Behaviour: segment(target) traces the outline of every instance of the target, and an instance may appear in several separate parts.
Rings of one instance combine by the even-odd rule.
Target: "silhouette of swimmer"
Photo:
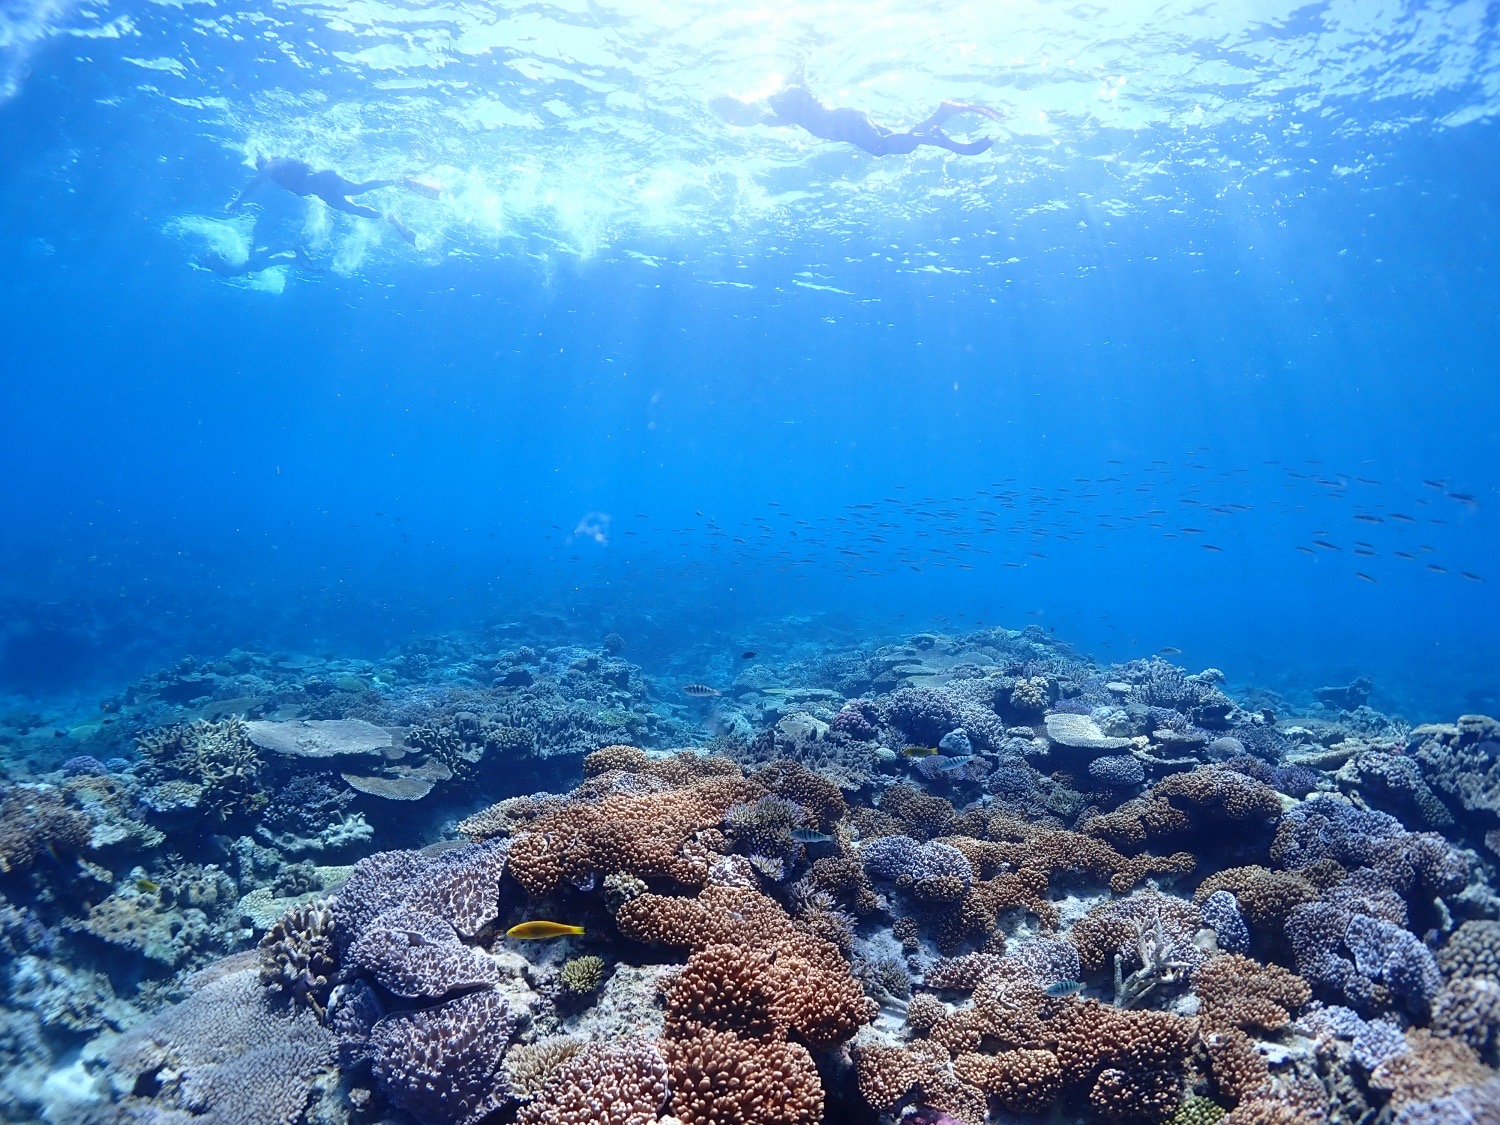
[[[228,211],[234,212],[249,194],[263,183],[270,183],[302,197],[317,197],[331,208],[358,216],[387,220],[408,243],[415,245],[415,234],[393,215],[356,202],[350,198],[382,187],[402,186],[428,196],[435,194],[430,187],[410,179],[382,179],[354,182],[329,169],[317,170],[302,160],[286,157],[257,157],[255,178],[229,204]]]
[[[922,145],[937,146],[960,155],[977,155],[988,150],[994,142],[992,137],[969,142],[954,141],[939,128],[953,116],[971,112],[999,121],[1002,115],[990,108],[966,102],[943,101],[933,114],[907,131],[896,131],[875,123],[865,112],[846,107],[829,107],[822,104],[804,84],[799,69],[782,89],[766,97],[764,105],[725,96],[713,100],[711,107],[724,120],[734,125],[766,124],[780,126],[798,126],[820,139],[852,144],[875,156],[909,154]]]
[[[243,262],[235,261],[212,249],[194,260],[195,265],[227,279],[249,276],[279,265],[295,264],[304,273],[321,274],[327,271],[315,265],[308,257],[301,246],[290,249],[271,250],[268,246],[254,248]]]

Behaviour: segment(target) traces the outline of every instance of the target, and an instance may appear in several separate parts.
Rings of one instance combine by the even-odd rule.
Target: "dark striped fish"
[[[718,689],[699,683],[690,683],[682,686],[681,690],[684,694],[694,698],[708,698],[717,697],[722,694]]]

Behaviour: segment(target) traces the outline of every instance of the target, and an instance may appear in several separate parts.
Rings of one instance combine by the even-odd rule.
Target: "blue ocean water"
[[[706,679],[739,652],[933,630],[1037,624],[1105,663],[1177,648],[1183,663],[1305,700],[1312,687],[1371,675],[1378,705],[1418,720],[1494,709],[1500,641],[1497,204],[1500,65],[1493,4],[1257,4],[691,3],[65,3],[8,3],[0,17],[0,480],[0,691],[14,707],[103,692],[150,669],[244,645],[373,656],[414,638],[504,622],[591,640],[614,630],[641,664]],[[764,96],[800,64],[815,95],[897,128],[953,97],[993,107],[1001,119],[954,119],[954,135],[996,138],[978,157],[929,148],[881,159],[792,127],[730,125],[709,109],[715,98]],[[415,234],[264,185],[230,213],[259,156],[292,156],[356,180],[416,178],[362,197]]]

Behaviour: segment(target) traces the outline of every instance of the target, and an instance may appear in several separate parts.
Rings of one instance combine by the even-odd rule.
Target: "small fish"
[[[1314,539],[1313,541],[1315,545],[1325,549],[1337,551],[1341,549],[1337,545],[1322,539]]]
[[[1304,553],[1315,556],[1316,552],[1306,546],[1297,545],[1295,549]]]
[[[1464,578],[1473,581],[1482,583],[1486,580],[1481,576],[1471,572],[1465,571],[1459,571],[1460,575]]]
[[[1159,655],[1176,655],[1181,654],[1182,650],[1179,648],[1172,646],[1167,646],[1158,650]]]
[[[1407,560],[1414,560],[1416,556],[1404,551],[1396,551],[1392,553],[1397,557]]]
[[[1085,986],[1082,982],[1069,980],[1054,983],[1046,987],[1045,992],[1048,997],[1059,998],[1075,995],[1082,991]]]
[[[759,654],[753,650],[746,650],[741,653],[741,659],[746,660],[752,660]]]
[[[584,927],[543,920],[534,920],[517,924],[506,931],[506,938],[521,940],[543,940],[569,936],[582,936],[585,932]]]
[[[791,837],[799,843],[808,844],[815,844],[831,842],[833,838],[831,835],[808,828],[797,828],[790,831]]]
[[[902,751],[905,756],[909,758],[917,759],[930,757],[938,754],[939,750],[935,747],[919,746],[907,746]]]
[[[1436,573],[1440,573],[1445,574],[1449,573],[1448,569],[1438,564],[1429,563],[1431,564],[1427,564],[1427,569]]]
[[[938,767],[941,771],[947,773],[958,772],[976,759],[975,755],[970,754],[951,757],[941,763]]]
[[[143,893],[153,893],[159,890],[159,884],[147,878],[141,878],[135,881],[135,886],[137,890]]]
[[[1369,583],[1378,584],[1378,580],[1375,578],[1363,572],[1355,572],[1356,577]]]
[[[682,686],[681,690],[685,695],[695,698],[710,698],[717,697],[722,694],[718,689],[699,683],[690,683]]]
[[[1201,544],[1202,548],[1211,552],[1222,553],[1223,549],[1221,547],[1211,544],[1203,543],[1205,544]]]
[[[1447,492],[1446,497],[1462,503],[1477,506],[1478,504],[1477,497],[1471,494],[1455,492]]]

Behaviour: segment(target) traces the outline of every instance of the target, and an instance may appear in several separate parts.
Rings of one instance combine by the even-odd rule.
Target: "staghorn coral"
[[[254,815],[265,806],[269,798],[259,785],[265,764],[242,719],[232,717],[216,723],[203,720],[143,733],[137,741],[146,780],[158,784],[180,782],[197,788],[195,804],[221,823]]]

